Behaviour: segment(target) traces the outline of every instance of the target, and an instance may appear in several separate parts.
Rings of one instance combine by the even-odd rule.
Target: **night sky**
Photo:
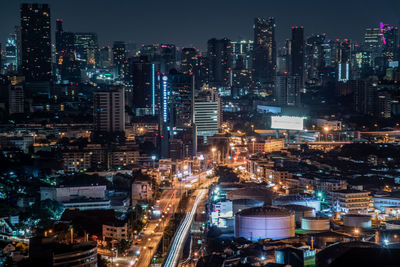
[[[290,26],[304,26],[307,35],[314,33],[327,33],[329,38],[350,38],[360,41],[367,26],[378,26],[380,21],[398,26],[400,19],[400,0],[387,0],[383,1],[373,0],[278,0],[203,0],[199,1],[189,0],[92,0],[54,0],[42,1],[35,1],[51,4],[51,13],[53,25],[56,18],[62,18],[64,22],[64,29],[68,31],[90,31],[98,33],[100,44],[110,43],[115,40],[130,41],[141,43],[174,43],[179,46],[194,46],[205,50],[207,39],[214,37],[227,37],[234,40],[240,37],[253,39],[252,30],[253,18],[257,16],[267,17],[275,16],[277,24],[277,40],[281,41],[290,36]],[[0,0],[0,40],[3,44],[8,34],[13,31],[14,25],[19,25],[19,3],[33,1],[7,0]]]

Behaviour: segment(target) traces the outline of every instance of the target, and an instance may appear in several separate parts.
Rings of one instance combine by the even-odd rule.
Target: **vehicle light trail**
[[[179,258],[180,253],[183,245],[189,231],[195,215],[198,205],[203,197],[206,191],[205,189],[201,189],[194,202],[191,212],[187,213],[184,219],[177,230],[172,244],[166,259],[163,265],[165,267],[173,267],[177,266]]]

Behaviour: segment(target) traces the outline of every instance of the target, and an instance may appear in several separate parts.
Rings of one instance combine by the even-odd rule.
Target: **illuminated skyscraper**
[[[188,74],[195,71],[197,64],[197,56],[198,54],[196,49],[194,48],[184,48],[182,49],[181,64],[181,72],[184,74]]]
[[[233,65],[235,69],[244,69],[251,70],[252,62],[252,57],[254,40],[241,40],[239,41],[232,41]]]
[[[208,63],[208,70],[209,82],[210,86],[214,86],[220,88],[227,88],[231,86],[230,79],[232,67],[232,46],[230,40],[226,38],[221,39],[217,39],[213,38],[213,39],[208,40],[208,47],[207,51]]]
[[[383,50],[383,56],[386,60],[388,62],[394,61],[398,60],[398,28],[396,27],[391,26],[387,24],[383,24],[381,21],[380,25],[380,29],[382,34]]]
[[[79,32],[74,34],[75,38],[76,61],[80,61],[81,69],[87,70],[85,69],[95,68],[98,57],[98,39],[96,33],[85,33]]]
[[[192,137],[182,141],[185,142],[190,142],[193,146],[192,153],[195,154],[196,148],[196,128],[193,122],[193,112],[195,84],[193,75],[189,75],[178,73],[176,71],[172,71],[167,75],[161,75],[159,89],[160,87],[160,126],[161,148],[161,157],[165,158],[169,156],[169,144],[179,132],[190,132]]]
[[[51,81],[51,34],[50,11],[49,4],[21,4],[21,31],[22,65],[22,69],[26,82],[36,82]]]
[[[269,86],[273,84],[276,67],[276,51],[275,30],[276,26],[274,18],[255,18],[254,27],[254,37],[253,60],[253,79],[258,87]]]
[[[60,79],[64,82],[80,82],[81,75],[80,74],[80,67],[79,62],[77,62],[75,58],[76,54],[75,45],[75,34],[71,32],[65,32],[63,29],[63,22],[61,19],[57,19],[56,24],[56,62],[58,71],[58,75]]]
[[[133,57],[129,59],[129,63],[128,78],[133,87],[133,110],[136,116],[152,115],[156,115],[156,78],[158,66],[156,66],[156,63],[149,62],[146,56],[142,56],[138,57]]]
[[[326,37],[325,34],[317,34],[319,35],[314,35],[308,38],[307,38],[305,50],[306,70],[306,80],[307,84],[317,86],[321,85],[321,74],[322,70],[325,65],[324,56],[324,45]]]
[[[3,57],[3,65],[6,72],[13,72],[17,71],[18,61],[18,53],[17,42],[17,38],[16,34],[10,34],[5,45],[5,47]]]
[[[176,49],[175,45],[171,44],[161,44],[159,48],[160,48],[160,69],[162,73],[167,73],[171,70],[176,68]]]
[[[215,134],[217,134],[221,126],[222,116],[222,111],[221,100],[216,91],[210,90],[202,90],[196,98],[194,105],[194,123],[196,124],[198,136],[212,136]]]
[[[119,79],[123,79],[125,75],[126,59],[126,50],[125,43],[120,41],[116,41],[113,45],[112,51],[113,55],[113,68],[114,78]]]
[[[102,46],[104,47],[100,48],[99,55],[99,64],[98,64],[100,68],[110,68],[112,65],[112,50],[110,46]]]
[[[301,86],[303,86],[304,76],[304,29],[303,27],[299,27],[295,26],[297,27],[292,27],[292,31],[291,52],[291,69],[290,74],[293,76],[297,76],[300,78],[300,82]]]

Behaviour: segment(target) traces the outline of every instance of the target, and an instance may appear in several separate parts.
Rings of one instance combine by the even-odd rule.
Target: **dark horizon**
[[[306,36],[316,33],[326,33],[329,39],[341,39],[348,38],[358,42],[362,41],[365,28],[370,27],[378,27],[381,21],[393,25],[398,25],[400,20],[400,3],[394,0],[389,0],[386,5],[373,0],[357,1],[351,1],[339,0],[332,3],[317,1],[311,1],[303,2],[292,0],[270,3],[251,0],[246,3],[236,1],[214,1],[206,0],[196,6],[180,0],[171,3],[157,0],[150,3],[135,3],[131,1],[123,0],[114,1],[112,6],[107,0],[89,1],[80,1],[74,0],[64,1],[44,0],[32,1],[11,1],[1,0],[2,7],[0,13],[1,20],[0,29],[0,42],[4,43],[8,34],[13,32],[14,26],[20,24],[19,8],[21,3],[50,3],[52,26],[52,38],[54,43],[54,36],[55,22],[57,18],[63,19],[65,31],[82,32],[97,32],[99,39],[99,45],[110,44],[114,41],[131,41],[138,44],[165,43],[172,43],[178,46],[193,46],[205,51],[207,39],[227,37],[232,40],[236,40],[240,37],[253,40],[252,28],[254,17],[275,17],[277,26],[277,40],[280,44],[284,39],[289,38],[291,26],[304,26]]]

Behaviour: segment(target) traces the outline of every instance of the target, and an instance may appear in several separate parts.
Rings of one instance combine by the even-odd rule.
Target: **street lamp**
[[[211,150],[213,154],[213,162],[215,162],[215,153],[217,149],[214,147],[213,146]]]
[[[328,127],[324,127],[324,129],[323,129],[325,132],[326,137],[326,141],[328,141],[328,137],[329,129]]]
[[[153,170],[155,168],[155,164],[156,156],[154,155],[152,155],[151,158],[153,162]]]
[[[256,139],[254,138],[251,139],[251,140],[253,144],[252,146],[253,146],[252,152],[254,155],[255,151],[255,143]]]

